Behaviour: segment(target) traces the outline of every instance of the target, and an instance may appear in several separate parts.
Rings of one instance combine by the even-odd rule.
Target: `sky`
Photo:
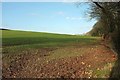
[[[32,31],[43,32],[57,33],[64,34],[83,34],[91,30],[93,26],[96,22],[96,20],[90,20],[90,18],[87,12],[89,10],[90,6],[87,4],[82,3],[78,8],[75,3],[65,2],[2,2],[2,28],[6,28],[16,30]]]
[[[89,2],[93,1],[102,2],[119,2],[119,0],[0,0],[3,2]]]

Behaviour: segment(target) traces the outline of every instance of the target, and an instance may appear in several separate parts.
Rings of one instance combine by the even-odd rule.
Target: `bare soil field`
[[[60,48],[42,48],[35,51],[31,53],[28,51],[24,52],[24,55],[23,53],[18,55],[8,55],[4,56],[3,54],[3,77],[8,78],[109,78],[109,75],[114,63],[117,59],[116,55],[107,47],[101,44],[99,44],[89,46],[81,47],[77,47],[79,46],[68,48],[70,47]],[[55,58],[54,56],[57,56],[58,52],[62,52],[58,54],[60,54],[69,53],[75,54],[77,53],[78,55],[74,56],[62,57],[59,55]],[[42,55],[39,53],[44,53],[44,55]],[[9,57],[9,61],[7,60]],[[78,53],[80,53],[79,55]]]

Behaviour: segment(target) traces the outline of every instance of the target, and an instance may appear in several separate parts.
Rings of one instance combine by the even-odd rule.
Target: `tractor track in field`
[[[117,60],[117,56],[107,47],[101,44],[102,45],[98,44],[100,45],[90,45],[93,47],[85,47],[88,51],[85,53],[74,57],[70,57],[57,59],[47,60],[46,56],[47,56],[51,55],[48,53],[51,51],[57,50],[55,49],[43,49],[39,51],[35,54],[24,54],[16,55],[16,57],[13,57],[12,61],[8,64],[3,60],[3,74],[2,76],[6,78],[95,78],[99,77],[94,73],[94,69],[95,70],[99,71],[105,69],[105,64],[111,64],[111,62],[113,62]],[[112,67],[111,65],[107,66],[107,67],[111,72]],[[104,75],[103,78],[107,78],[110,76],[108,75]],[[38,52],[43,52],[45,55],[38,54],[40,53]],[[76,48],[76,52],[78,50],[79,48]],[[49,54],[46,54],[47,53]]]

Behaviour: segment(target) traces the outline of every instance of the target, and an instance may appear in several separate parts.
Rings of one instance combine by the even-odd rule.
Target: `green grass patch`
[[[112,63],[108,63],[104,65],[104,67],[98,70],[99,69],[94,69],[93,72],[94,78],[96,76],[98,78],[105,78],[105,77],[110,75],[113,65],[114,67],[115,62],[110,62]]]
[[[33,32],[17,31],[9,30],[6,30],[2,31],[2,41],[3,39],[2,44],[3,46],[7,46],[22,45],[37,44],[42,44],[40,45],[45,44],[53,44],[53,46],[55,42],[56,46],[58,42],[58,44],[61,43],[59,44],[66,43],[76,43],[84,41],[84,42],[89,43],[95,40],[95,39],[94,37],[86,36],[69,35],[61,34],[44,33],[38,32]]]
[[[35,48],[33,49],[46,48],[56,48],[70,46],[68,47],[73,46],[83,46],[87,45],[86,46],[95,44],[97,43],[99,38],[98,37],[84,36],[74,35],[58,34],[49,33],[37,32],[24,31],[8,30],[3,30],[2,33],[2,42],[3,50],[3,54],[6,53],[13,53],[17,54],[15,53],[20,53],[25,50],[31,49]]]
[[[88,51],[84,50],[87,48],[79,48],[69,47],[65,47],[67,48],[62,48],[52,51],[50,56],[48,57],[50,60],[55,59],[66,58],[70,57],[74,57],[79,56]]]

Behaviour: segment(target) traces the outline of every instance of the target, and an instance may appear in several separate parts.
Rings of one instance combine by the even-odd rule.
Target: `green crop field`
[[[81,47],[83,45],[93,44],[96,43],[96,39],[98,39],[98,38],[87,36],[74,35],[58,34],[49,33],[37,32],[24,31],[8,30],[3,30],[2,33],[2,46],[4,47],[3,49],[3,53],[6,53],[6,51],[9,52],[14,53],[16,51],[20,51],[30,48],[34,49],[38,48],[42,48],[61,47],[70,46],[79,45],[80,43]]]
[[[69,35],[63,34],[56,34],[50,33],[34,32],[19,31],[7,30],[3,30],[2,32],[3,46],[7,46],[20,45],[36,44],[51,44],[49,43],[53,44],[51,43],[55,44],[53,43],[63,44],[72,42],[74,43],[83,42],[83,41],[87,43],[88,43],[95,40],[95,39],[94,37],[86,36]]]

